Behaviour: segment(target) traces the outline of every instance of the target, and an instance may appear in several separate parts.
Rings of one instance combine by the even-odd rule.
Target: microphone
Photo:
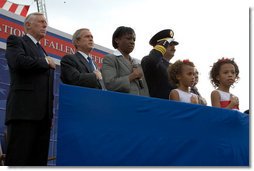
[[[133,68],[138,68],[139,66],[139,61],[135,59],[132,59],[132,64]],[[143,81],[140,77],[138,80],[138,81],[140,88],[143,89],[144,87]]]

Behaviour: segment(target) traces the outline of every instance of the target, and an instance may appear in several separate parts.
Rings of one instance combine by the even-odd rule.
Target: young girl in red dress
[[[239,78],[239,69],[237,65],[234,60],[235,59],[221,58],[216,62],[214,63],[210,72],[210,78],[211,82],[216,89],[211,92],[211,102],[212,106],[217,107],[231,109],[235,109],[239,110],[239,102],[238,97],[230,93],[230,88]]]

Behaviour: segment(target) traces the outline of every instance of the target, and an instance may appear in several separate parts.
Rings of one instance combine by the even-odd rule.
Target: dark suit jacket
[[[96,76],[90,68],[88,63],[86,59],[78,52],[74,53],[76,54],[70,55],[65,55],[61,60],[61,75],[60,77],[63,83],[68,84],[86,87],[92,88],[96,88],[101,89],[101,86],[99,82],[96,77]]]
[[[37,47],[33,42],[28,36],[19,37],[12,35],[8,37],[7,42],[6,54],[5,55],[8,63],[10,75],[10,85],[9,92],[7,100],[6,113],[6,123],[12,120],[40,120],[46,117],[52,118],[53,114],[53,72],[50,68],[44,57],[40,57]]]
[[[169,82],[168,69],[170,63],[163,59],[163,58],[162,54],[158,51],[154,49],[153,49],[148,56],[145,56],[141,61],[141,63],[145,77],[149,90],[150,96],[165,99],[169,99],[169,94],[171,90],[175,88],[175,86],[174,86]]]

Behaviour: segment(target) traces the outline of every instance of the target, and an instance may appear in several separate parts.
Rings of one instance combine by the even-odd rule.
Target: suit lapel
[[[126,70],[133,72],[132,71],[132,66],[126,59],[125,60],[123,56],[118,56],[116,57],[120,64],[121,63],[124,67],[125,65]]]
[[[83,54],[82,56],[79,52],[75,52],[77,53],[75,54],[80,62],[83,64],[84,64],[84,65],[91,74],[92,72],[92,71],[87,61],[83,56]]]
[[[35,53],[37,53],[34,55],[39,56],[39,53],[37,48],[33,41],[26,35],[23,37],[24,40],[28,45],[31,49],[32,52]]]
[[[23,38],[25,42],[29,45],[30,48],[31,46],[32,51],[37,53],[35,54],[38,56],[40,56],[40,55],[37,48],[36,44],[26,35],[24,35]],[[47,52],[45,51],[43,47],[42,48],[46,56],[48,56]]]
[[[45,55],[48,56],[47,52],[45,51],[44,47],[41,46],[43,51],[44,51]],[[36,48],[37,48],[37,47],[36,46]]]

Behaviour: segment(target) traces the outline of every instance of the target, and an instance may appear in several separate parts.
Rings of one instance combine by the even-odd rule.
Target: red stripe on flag
[[[26,17],[27,14],[29,9],[29,6],[24,6],[20,14],[22,16]]]
[[[9,11],[15,13],[16,9],[17,9],[18,5],[13,3],[9,9]]]
[[[0,8],[2,8],[6,2],[6,0],[0,0]]]

